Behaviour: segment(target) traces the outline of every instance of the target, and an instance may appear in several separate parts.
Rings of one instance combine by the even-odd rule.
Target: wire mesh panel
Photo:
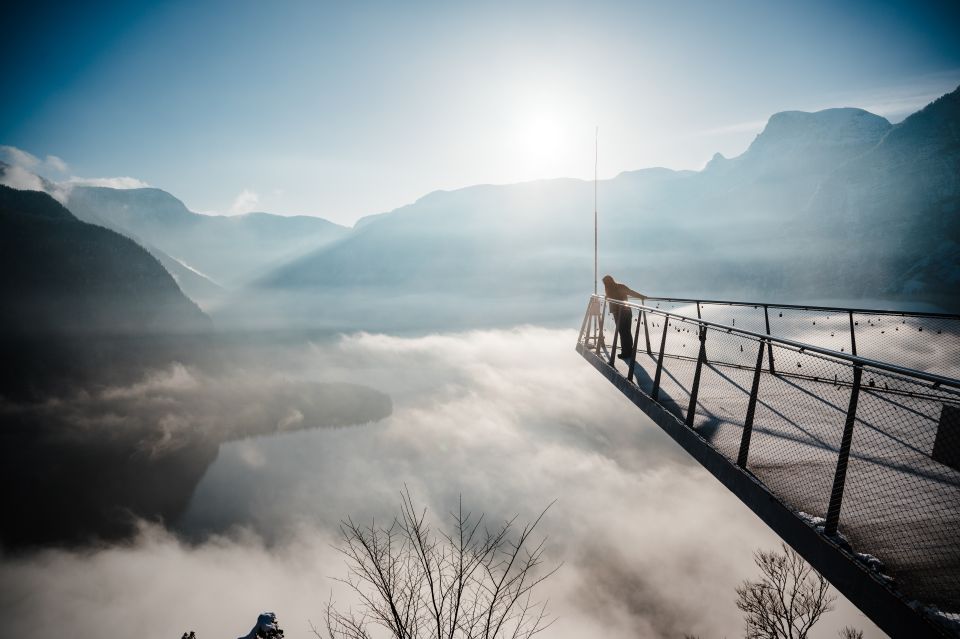
[[[774,347],[774,358],[783,362],[777,374],[764,373],[760,380],[753,434],[746,467],[765,483],[770,490],[796,511],[822,517],[826,515],[850,392],[851,373],[843,366],[807,353]]]
[[[727,459],[751,472],[771,493],[808,522],[818,522],[870,568],[912,599],[960,614],[960,382],[846,355],[856,342],[857,352],[881,361],[888,347],[902,363],[924,358],[938,361],[940,370],[959,363],[960,345],[949,321],[942,318],[859,314],[836,309],[762,308],[738,306],[739,316],[720,304],[701,304],[701,318],[673,315],[662,309],[635,307],[631,329],[640,341],[631,380]],[[605,350],[612,344],[612,322],[608,314],[604,327]],[[920,333],[941,336],[943,341],[925,342],[917,338]],[[620,374],[630,375],[629,362],[616,362]],[[649,335],[651,348],[647,353],[645,335]]]
[[[960,349],[960,321],[946,317],[932,316],[853,313],[854,327],[857,344],[857,354],[864,357],[897,364],[908,368],[940,374],[955,378],[960,377],[960,357],[956,357]]]
[[[914,598],[956,612],[960,601],[960,467],[960,423],[948,418],[951,413],[960,414],[960,394],[951,389],[933,388],[926,383],[866,367],[857,410],[839,529],[854,546],[879,558],[900,587]]]
[[[708,303],[700,303],[700,317],[704,320],[733,328],[764,334],[766,333],[765,315],[763,306],[735,306],[726,304]]]
[[[850,329],[849,314],[841,311],[826,311],[792,308],[769,308],[768,312],[770,319],[770,333],[775,336],[848,354],[853,354],[853,336]]]
[[[689,403],[690,393],[695,371],[695,362],[684,360],[665,358],[658,391],[657,401],[678,419],[684,420]]]
[[[702,437],[732,462],[736,462],[743,437],[744,422],[747,414],[760,342],[746,339],[735,333],[710,328],[705,333],[704,350],[707,355],[702,369],[695,417],[692,425]]]
[[[652,308],[665,311],[673,314],[692,317],[696,317],[696,305],[692,302],[684,300],[659,300],[648,304]]]
[[[690,317],[697,317],[710,322],[733,328],[795,341],[847,354],[853,354],[913,369],[960,379],[960,316],[954,315],[770,304],[730,301],[700,301],[651,297],[647,304],[653,308]]]

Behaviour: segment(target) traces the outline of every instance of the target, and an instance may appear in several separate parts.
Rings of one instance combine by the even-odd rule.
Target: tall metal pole
[[[596,126],[595,133],[595,170],[594,189],[595,193],[594,222],[594,294],[598,294],[598,223],[597,200],[597,178],[598,156],[598,126]]]

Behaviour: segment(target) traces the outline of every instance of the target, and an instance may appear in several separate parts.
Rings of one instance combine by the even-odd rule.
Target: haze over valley
[[[718,154],[699,172],[652,168],[626,172],[599,183],[601,269],[642,283],[647,294],[786,302],[820,302],[832,300],[884,300],[899,307],[958,308],[960,284],[958,232],[960,91],[955,90],[894,125],[881,117],[853,108],[776,113],[744,152],[730,159]],[[526,321],[566,322],[576,314],[584,291],[591,288],[593,184],[584,180],[560,179],[505,185],[485,185],[431,193],[408,205],[360,221],[350,229],[310,216],[286,217],[257,213],[229,217],[194,214],[172,195],[157,189],[46,185],[81,220],[114,230],[142,244],[169,270],[185,294],[200,305],[223,327],[259,330],[332,328],[373,329],[508,325]]]

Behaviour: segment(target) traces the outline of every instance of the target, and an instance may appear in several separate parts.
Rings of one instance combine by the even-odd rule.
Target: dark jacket
[[[627,301],[630,296],[645,299],[644,295],[633,290],[624,284],[614,281],[609,283],[604,280],[605,296],[610,300],[623,301]],[[610,305],[611,312],[618,313],[624,306],[612,301]]]

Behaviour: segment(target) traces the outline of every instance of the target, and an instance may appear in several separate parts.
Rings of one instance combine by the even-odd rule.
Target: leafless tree
[[[839,633],[840,639],[863,639],[863,631],[854,628],[849,626],[845,626]]]
[[[829,594],[829,583],[788,546],[781,544],[782,551],[758,551],[754,556],[755,562],[763,574],[759,581],[746,581],[737,588],[737,607],[745,613],[747,639],[806,639],[810,630],[823,614],[833,609],[835,598]]]
[[[530,539],[547,509],[516,533],[515,518],[488,529],[482,515],[476,518],[463,511],[462,500],[453,518],[453,533],[436,532],[426,520],[426,509],[417,510],[407,490],[403,491],[401,513],[389,526],[360,525],[349,519],[341,523],[341,545],[337,548],[346,558],[348,577],[341,579],[360,599],[357,609],[339,610],[331,599],[325,609],[325,629],[330,639],[369,639],[377,626],[396,639],[526,639],[549,627],[545,601],[534,600],[533,589],[557,571],[560,566],[544,569],[544,540],[535,543]],[[312,629],[318,637],[324,637],[317,628]]]

